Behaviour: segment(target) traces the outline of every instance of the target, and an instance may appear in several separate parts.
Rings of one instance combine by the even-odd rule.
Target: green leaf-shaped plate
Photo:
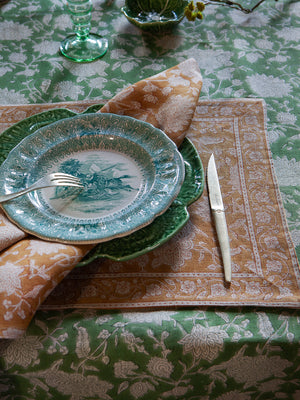
[[[98,244],[77,266],[83,266],[98,258],[106,257],[114,260],[123,261],[131,259],[148,252],[163,244],[176,234],[186,223],[189,218],[187,207],[199,198],[203,192],[204,180],[204,172],[201,160],[194,146],[190,140],[186,138],[179,149],[184,161],[185,167],[185,179],[179,194],[165,213],[159,216],[149,225],[127,236],[110,240],[110,241]],[[0,149],[0,164],[2,164],[10,152],[20,141],[40,128],[54,122],[77,115],[76,113],[66,109],[54,109],[41,113],[37,114],[23,120],[9,128],[1,134]],[[84,113],[89,113],[98,111],[102,106],[96,105],[87,109]]]

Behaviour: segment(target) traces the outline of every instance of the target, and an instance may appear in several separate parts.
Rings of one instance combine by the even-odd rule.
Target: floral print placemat
[[[100,259],[85,267],[75,269],[68,276],[54,291],[42,306],[43,309],[74,307],[109,308],[125,308],[130,307],[205,305],[264,305],[298,307],[300,299],[300,277],[298,261],[287,227],[285,216],[273,168],[266,135],[265,123],[266,117],[263,100],[243,99],[240,100],[199,101],[188,135],[198,150],[205,168],[209,157],[213,151],[216,159],[226,212],[232,255],[232,282],[230,286],[226,286],[217,238],[210,211],[206,188],[201,198],[189,208],[190,220],[184,228],[171,240],[154,251],[127,262],[118,262],[106,259]]]

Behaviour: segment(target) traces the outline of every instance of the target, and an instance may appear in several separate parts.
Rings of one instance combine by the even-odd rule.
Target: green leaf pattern
[[[10,342],[4,341],[0,342],[0,355],[7,375],[0,374],[2,395],[9,393],[4,389],[9,377],[15,381],[15,387],[9,386],[11,397],[2,397],[9,399],[17,394],[18,383],[23,385],[23,399],[63,399],[68,398],[77,400],[93,398],[106,399],[153,399],[156,394],[158,399],[194,399],[193,393],[199,393],[198,399],[260,399],[259,392],[270,396],[275,389],[282,397],[288,384],[291,395],[299,390],[299,380],[293,367],[298,358],[295,350],[300,338],[296,314],[288,316],[280,316],[260,310],[249,311],[237,314],[229,310],[201,310],[140,312],[105,312],[90,310],[83,311],[51,312],[48,325],[44,322],[47,312],[39,312],[24,337]],[[251,343],[254,333],[257,340]],[[285,358],[281,353],[284,349]]]
[[[0,342],[0,397],[4,400],[83,400],[87,399],[124,400],[175,400],[258,400],[278,398],[295,400],[300,397],[299,366],[300,319],[298,310],[244,309],[211,308],[195,310],[111,312],[89,310],[38,311],[25,336],[17,340]],[[299,190],[296,186],[300,175],[299,142],[299,61],[300,13],[299,2],[291,0],[265,1],[254,14],[246,15],[226,7],[206,6],[203,21],[194,23],[183,20],[174,32],[166,35],[143,34],[126,20],[120,9],[125,3],[121,0],[110,2],[95,0],[92,21],[93,30],[109,38],[109,49],[104,58],[93,63],[82,65],[73,63],[61,57],[58,51],[60,41],[73,30],[62,0],[11,0],[1,7],[0,22],[1,53],[0,76],[0,103],[11,104],[57,102],[90,99],[108,99],[128,85],[172,66],[190,57],[194,57],[200,66],[204,81],[201,99],[263,97],[267,104],[267,125],[271,149],[292,237],[299,257],[300,242],[299,209]]]

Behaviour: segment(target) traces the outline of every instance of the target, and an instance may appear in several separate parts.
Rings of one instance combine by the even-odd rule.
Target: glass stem
[[[90,0],[67,0],[67,6],[71,16],[71,19],[74,25],[74,31],[80,41],[84,41],[88,38],[91,27],[91,23],[92,1]]]
[[[101,57],[106,53],[108,46],[108,40],[97,33],[90,33],[92,14],[92,0],[66,0],[67,9],[72,21],[74,25],[74,33],[72,35],[68,35],[60,44],[60,50],[63,56],[77,62],[88,62],[93,61]]]

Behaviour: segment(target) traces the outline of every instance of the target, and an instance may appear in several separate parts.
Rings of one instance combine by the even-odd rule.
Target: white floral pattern
[[[214,360],[219,354],[219,352],[223,350],[224,340],[225,337],[228,337],[228,334],[218,328],[207,328],[197,323],[192,329],[190,334],[186,334],[179,342],[184,348],[183,350],[184,354],[188,353],[192,353],[194,358],[201,358],[210,362]]]
[[[0,342],[0,356],[8,373],[12,372],[17,382],[18,376],[22,377],[22,393],[28,400],[32,398],[50,400],[54,389],[57,398],[67,397],[74,400],[88,399],[92,397],[108,400],[121,398],[132,399],[175,398],[224,399],[257,399],[263,394],[270,397],[275,391],[285,398],[285,385],[288,385],[290,393],[296,396],[299,391],[299,380],[293,364],[297,365],[299,333],[296,313],[292,316],[277,316],[263,311],[239,312],[211,310],[202,311],[170,312],[162,324],[161,319],[151,320],[151,311],[142,313],[145,317],[143,324],[133,322],[135,312],[120,314],[91,311],[71,310],[63,314],[52,313],[54,324],[50,327],[45,321],[45,313],[38,313],[27,334],[21,339]],[[0,391],[4,397],[9,388],[0,373]],[[255,331],[257,342],[244,342],[254,330],[254,324],[259,328]],[[75,333],[76,351],[72,351]],[[146,330],[141,338],[142,326]],[[17,393],[17,387],[9,393]]]
[[[1,251],[6,248],[20,240],[26,237],[26,234],[21,230],[14,225],[15,224],[10,223],[1,210],[0,211],[0,251]]]
[[[39,311],[24,337],[14,340],[4,339],[0,341],[0,397],[6,400],[57,400],[74,399],[154,400],[173,399],[195,400],[255,400],[275,397],[288,400],[300,399],[299,370],[299,312],[287,309],[251,308],[210,308],[199,310],[122,312],[89,310]],[[191,57],[196,59],[203,75],[202,99],[266,97],[268,134],[276,172],[292,237],[299,258],[300,239],[299,228],[299,159],[297,155],[299,127],[299,63],[296,58],[298,54],[300,3],[292,0],[266,1],[252,14],[248,15],[224,7],[206,6],[204,21],[194,23],[183,21],[174,33],[162,36],[143,35],[119,12],[124,0],[109,2],[94,0],[93,30],[109,37],[109,50],[104,58],[92,64],[76,65],[58,55],[59,41],[73,30],[70,18],[63,9],[63,0],[12,0],[1,6],[0,18],[1,62],[0,103],[5,104],[25,104],[110,98],[129,84],[159,72]],[[201,337],[200,330],[217,332],[217,346],[207,345],[205,353],[188,344]],[[169,367],[164,377],[153,375],[147,367],[152,358],[165,361]],[[218,282],[212,285],[210,293],[206,293],[200,281],[204,295],[223,296],[225,286]],[[267,221],[273,216],[267,207],[256,211],[256,221]],[[274,260],[267,266],[270,277],[274,272],[281,274],[284,263]],[[2,333],[8,337],[22,335],[23,329],[8,328]],[[206,251],[206,242],[198,243],[200,265]],[[206,221],[209,207],[203,204],[196,209]],[[201,142],[201,151],[209,144],[210,136],[204,135]],[[117,263],[111,263],[109,272],[121,270]],[[256,269],[254,261],[245,265],[250,272]],[[203,128],[214,132],[214,127],[203,121]],[[252,178],[263,181],[264,175],[257,172]],[[66,298],[76,287],[73,280]],[[81,344],[77,351],[81,358],[75,354],[76,340]],[[234,273],[240,273],[239,265],[233,265]],[[216,138],[216,143],[222,143],[222,134]],[[202,106],[203,113],[207,115],[207,105]],[[232,188],[239,183],[237,179],[232,181]],[[93,293],[94,287],[90,281],[89,290]],[[257,288],[253,287],[248,289],[255,294]],[[3,237],[0,224],[0,244]],[[256,137],[249,133],[249,141]],[[212,266],[212,275],[217,267]],[[20,112],[12,108],[11,113]]]

